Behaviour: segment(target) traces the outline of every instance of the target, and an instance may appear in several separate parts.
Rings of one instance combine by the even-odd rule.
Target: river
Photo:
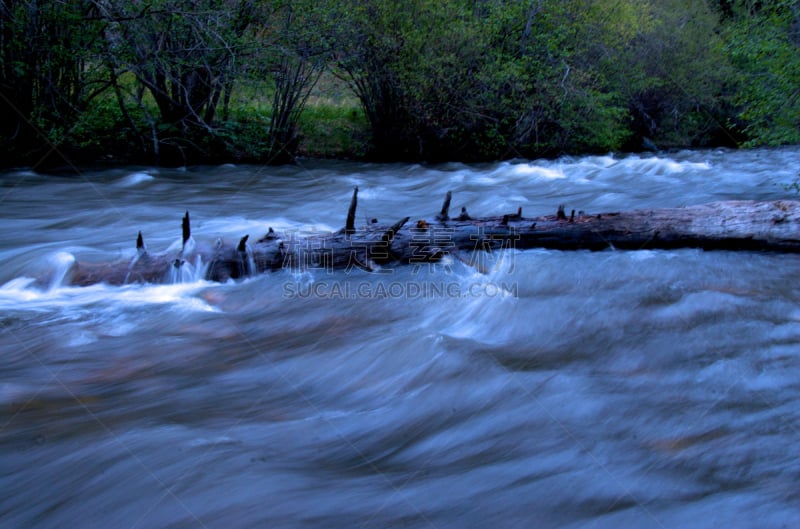
[[[353,187],[359,188],[358,223],[434,216],[451,189],[454,211],[465,205],[472,216],[522,211],[529,216],[555,213],[558,204],[592,213],[646,207],[669,207],[732,199],[797,198],[786,186],[799,179],[800,148],[745,151],[710,150],[644,155],[607,155],[476,165],[376,165],[302,160],[294,167],[227,166],[174,169],[135,167],[87,171],[78,176],[45,176],[22,170],[0,172],[0,526],[4,528],[602,528],[790,528],[800,524],[800,256],[749,252],[508,250],[487,255],[481,264],[455,260],[424,267],[401,266],[373,271],[286,270],[221,285],[189,277],[176,284],[72,287],[62,281],[72,262],[133,258],[139,229],[151,253],[180,246],[180,218],[188,209],[197,241],[262,236],[269,229],[303,235],[342,228]]]

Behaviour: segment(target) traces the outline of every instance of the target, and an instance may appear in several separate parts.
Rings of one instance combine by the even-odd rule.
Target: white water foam
[[[122,178],[115,184],[120,187],[133,187],[138,185],[142,183],[154,180],[154,176],[145,172],[134,172]]]
[[[66,252],[58,252],[49,258],[50,263],[54,266],[54,272],[48,288],[51,290],[62,286],[65,278],[74,264],[76,260],[73,254]]]
[[[642,158],[633,155],[632,157],[621,160],[618,165],[620,167],[636,173],[650,175],[677,174],[692,171],[703,171],[710,170],[712,166],[707,162],[678,161],[668,158],[662,158],[657,156]]]
[[[28,310],[38,312],[54,310],[81,310],[89,308],[94,312],[103,312],[97,306],[110,305],[139,306],[168,304],[190,312],[219,312],[219,309],[211,305],[203,299],[196,296],[200,291],[216,285],[204,280],[197,280],[171,284],[156,284],[113,286],[102,284],[87,286],[61,286],[44,290],[36,286],[36,279],[28,277],[19,277],[0,286],[0,311],[24,311]]]
[[[454,304],[446,313],[445,322],[439,321],[430,327],[440,329],[440,334],[457,338],[469,338],[477,341],[498,342],[503,341],[505,331],[498,328],[486,314],[513,311],[517,295],[514,276],[510,274],[514,268],[515,250],[503,250],[487,254],[478,254],[478,259],[469,263],[462,273],[457,274],[461,298],[449,300]]]
[[[519,164],[511,166],[510,172],[515,175],[528,177],[539,178],[547,180],[563,179],[567,178],[565,172],[559,167],[548,167],[530,164]]]
[[[208,265],[204,263],[202,257],[197,255],[193,264],[188,260],[181,260],[180,266],[172,265],[166,279],[168,284],[177,284],[196,283],[204,280],[206,276]]]

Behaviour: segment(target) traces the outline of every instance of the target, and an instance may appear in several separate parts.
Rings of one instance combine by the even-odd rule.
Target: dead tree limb
[[[730,201],[676,208],[645,209],[588,215],[583,212],[566,216],[563,205],[558,206],[556,214],[525,218],[520,207],[516,214],[472,219],[463,207],[461,215],[454,219],[449,218],[450,192],[446,196],[441,212],[432,219],[422,218],[408,225],[409,216],[389,226],[376,223],[356,228],[355,221],[358,188],[353,193],[344,230],[302,238],[289,234],[280,235],[271,230],[254,244],[247,244],[247,234],[235,246],[219,242],[213,247],[185,244],[191,236],[188,211],[183,220],[183,248],[180,256],[165,254],[153,255],[145,251],[141,235],[137,239],[138,254],[132,261],[105,263],[75,263],[70,275],[72,285],[87,285],[95,283],[164,282],[170,267],[202,262],[207,280],[222,281],[286,268],[347,269],[436,261],[451,253],[509,248],[517,249],[546,248],[560,250],[651,249],[698,248],[709,250],[734,250],[800,252],[800,201],[790,200],[766,201]]]

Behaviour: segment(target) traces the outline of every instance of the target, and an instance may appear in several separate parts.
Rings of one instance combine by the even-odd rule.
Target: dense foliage
[[[106,158],[164,164],[226,160],[285,162],[297,155],[303,130],[312,131],[320,143],[337,132],[358,136],[357,115],[368,133],[359,152],[306,149],[324,155],[355,154],[394,160],[477,160],[658,147],[800,143],[800,0],[644,0],[191,0],[3,0],[0,8],[0,153],[5,164],[60,164]],[[331,127],[302,126],[304,109],[337,102],[313,97],[323,92],[337,80],[348,91],[343,98],[357,103],[358,109],[344,107]]]

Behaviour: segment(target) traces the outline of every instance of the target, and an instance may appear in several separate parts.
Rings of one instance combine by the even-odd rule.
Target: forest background
[[[800,143],[800,1],[776,0],[266,0],[3,0],[0,8],[0,163],[5,166],[27,165],[39,169],[101,163],[135,163],[169,165],[230,162],[287,163],[300,156],[389,161],[479,161],[598,152],[719,146],[742,147]]]

